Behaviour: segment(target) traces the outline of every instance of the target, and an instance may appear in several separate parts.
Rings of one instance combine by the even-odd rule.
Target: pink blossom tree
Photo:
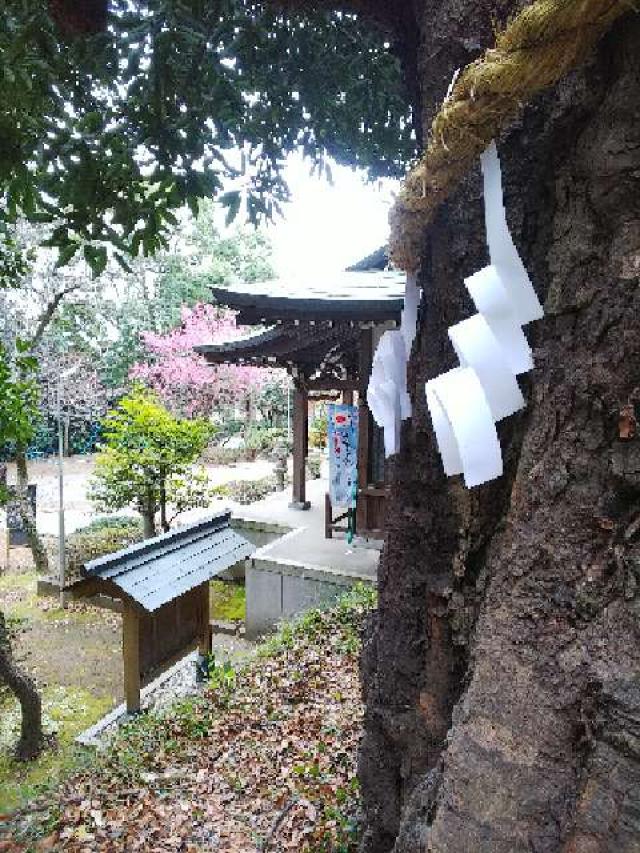
[[[207,343],[222,343],[247,334],[251,329],[237,325],[235,313],[212,305],[198,304],[193,309],[183,308],[181,326],[163,334],[143,332],[142,339],[149,356],[148,361],[135,364],[130,373],[130,378],[140,381],[154,389],[169,409],[176,414],[187,416],[208,416],[221,408],[243,404],[267,386],[286,382],[286,371],[257,367],[225,364],[209,366],[204,357],[194,351],[195,346]]]

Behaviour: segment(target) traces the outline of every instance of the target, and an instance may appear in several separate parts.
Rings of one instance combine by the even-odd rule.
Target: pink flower
[[[185,307],[182,311],[182,326],[163,334],[143,331],[142,340],[149,354],[148,361],[136,363],[130,371],[130,378],[140,380],[156,391],[170,409],[188,415],[208,415],[219,406],[240,403],[269,384],[286,382],[286,371],[242,365],[208,365],[203,356],[193,351],[195,346],[207,343],[222,343],[246,335],[251,328],[236,325],[236,312],[206,304],[198,304],[192,309]]]

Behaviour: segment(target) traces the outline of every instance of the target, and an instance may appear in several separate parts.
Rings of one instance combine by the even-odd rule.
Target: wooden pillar
[[[306,391],[296,386],[294,393],[293,428],[293,479],[291,508],[306,510],[310,508],[310,504],[306,499],[306,461],[308,442],[308,396]]]
[[[209,656],[211,652],[211,638],[210,615],[210,593],[209,582],[207,581],[201,585],[201,623],[198,641],[198,650],[199,656],[203,658]]]
[[[203,682],[207,680],[209,675],[209,669],[212,640],[210,618],[210,589],[209,582],[205,581],[198,589],[200,599],[199,616],[198,645],[198,655],[196,667],[196,678],[198,682]]]
[[[342,391],[342,400],[343,404],[353,405],[354,399],[354,393],[352,389]]]
[[[358,397],[359,407],[358,436],[358,489],[359,497],[356,510],[356,530],[360,533],[365,534],[368,525],[367,516],[367,500],[365,492],[369,482],[369,464],[371,447],[372,427],[372,417],[366,401],[366,394],[373,358],[373,332],[371,328],[361,329],[359,355],[358,374],[360,385],[360,389]]]
[[[333,519],[332,516],[332,506],[330,494],[327,492],[325,495],[325,538],[331,539],[333,531],[332,526]]]
[[[123,605],[122,623],[123,627],[123,653],[124,675],[124,689],[127,712],[132,714],[140,711],[141,678],[140,673],[140,620],[138,612],[132,605],[125,601]]]

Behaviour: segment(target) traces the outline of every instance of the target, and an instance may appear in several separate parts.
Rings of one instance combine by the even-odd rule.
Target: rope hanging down
[[[407,176],[391,214],[390,256],[395,265],[412,274],[418,269],[424,242],[425,231],[440,203],[445,200],[480,155],[523,105],[539,92],[552,85],[584,59],[594,45],[618,18],[633,8],[632,0],[537,0],[520,12],[497,38],[496,46],[462,72],[432,125],[431,140],[421,160]]]

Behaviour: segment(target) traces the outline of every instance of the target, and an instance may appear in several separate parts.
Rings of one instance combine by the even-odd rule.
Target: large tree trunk
[[[6,684],[19,701],[21,708],[21,736],[16,747],[16,756],[23,761],[35,758],[42,750],[45,742],[42,727],[41,700],[33,680],[25,673],[21,669],[13,659],[10,639],[6,625],[4,614],[0,610],[0,682]]]
[[[32,554],[36,571],[40,574],[49,574],[49,561],[45,546],[37,531],[36,522],[28,496],[28,473],[26,455],[26,447],[18,446],[16,450],[17,484],[17,493],[22,523],[24,527],[28,544]]]
[[[471,491],[443,476],[424,399],[423,381],[455,365],[446,328],[473,312],[464,292],[463,278],[487,263],[479,172],[470,176],[433,223],[425,250],[422,275],[424,291],[420,329],[410,369],[415,418],[404,430],[402,451],[394,465],[388,533],[380,568],[378,612],[370,627],[362,663],[367,715],[360,764],[365,814],[364,852],[373,853],[560,851],[640,851],[640,602],[636,594],[640,565],[640,439],[634,429],[640,403],[640,115],[640,18],[631,13],[602,41],[588,64],[525,110],[519,122],[498,142],[505,177],[507,213],[514,237],[545,306],[545,319],[527,331],[535,351],[536,369],[525,381],[528,410],[499,426],[507,470],[500,480]],[[428,126],[454,71],[492,42],[492,23],[522,3],[430,0],[418,7],[424,127]]]

